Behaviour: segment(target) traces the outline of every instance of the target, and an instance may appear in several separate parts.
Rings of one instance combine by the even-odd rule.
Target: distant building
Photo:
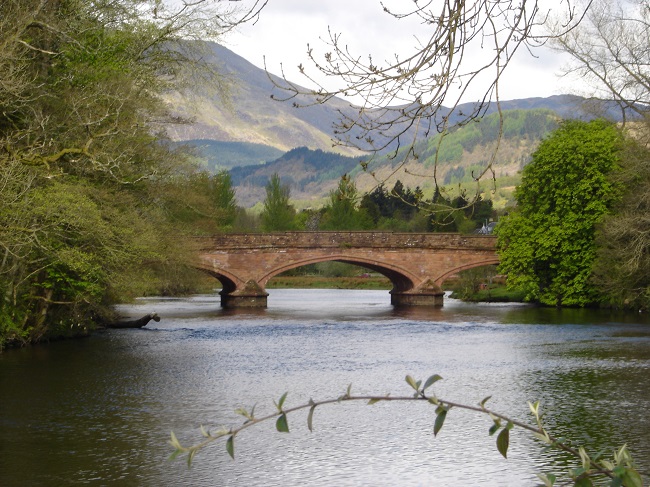
[[[478,234],[488,235],[492,234],[497,224],[497,222],[485,222],[482,227],[478,230],[475,232]]]

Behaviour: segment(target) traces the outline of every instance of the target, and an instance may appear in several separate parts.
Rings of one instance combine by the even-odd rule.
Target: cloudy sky
[[[380,0],[271,0],[255,25],[248,25],[221,41],[225,46],[259,67],[264,67],[264,57],[269,71],[278,75],[282,66],[288,79],[304,86],[306,81],[297,70],[299,63],[309,66],[306,54],[308,44],[324,53],[328,50],[322,39],[328,39],[328,26],[333,32],[340,33],[345,44],[356,54],[365,56],[371,52],[374,59],[390,59],[395,52],[403,54],[412,51],[416,43],[415,34],[426,38],[426,27],[409,20],[397,20],[385,13],[380,4]],[[501,82],[501,98],[505,100],[539,96],[544,97],[576,91],[569,80],[558,77],[559,70],[566,62],[560,55],[545,48],[538,48],[534,58],[527,50],[521,49]],[[413,5],[403,0],[387,0],[389,5],[398,6]]]

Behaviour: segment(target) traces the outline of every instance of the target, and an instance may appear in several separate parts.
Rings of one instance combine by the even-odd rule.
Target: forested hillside
[[[237,194],[239,204],[248,207],[260,202],[264,197],[264,188],[273,174],[277,173],[291,189],[292,199],[302,206],[312,206],[311,202],[324,200],[343,174],[350,174],[360,192],[371,191],[380,184],[391,186],[398,180],[409,188],[420,187],[426,197],[432,197],[434,190],[433,166],[437,159],[437,184],[457,195],[459,186],[473,192],[474,177],[483,172],[496,150],[496,158],[494,164],[496,181],[484,183],[484,198],[496,200],[502,208],[512,197],[512,189],[519,179],[518,173],[530,159],[532,153],[543,138],[558,125],[559,118],[553,111],[546,109],[512,110],[504,112],[503,131],[498,150],[496,146],[500,126],[498,114],[493,114],[442,136],[438,135],[421,141],[415,147],[417,160],[412,158],[400,168],[395,162],[401,160],[401,153],[396,156],[385,155],[371,160],[364,172],[362,163],[367,157],[350,158],[329,152],[299,148],[288,152],[278,159],[264,164],[232,168],[230,172]]]
[[[182,143],[175,143],[174,146],[188,146],[192,148],[199,164],[214,173],[234,167],[260,164],[277,159],[283,154],[283,151],[271,146],[244,142],[226,142],[209,139],[201,139],[197,140],[189,140]]]

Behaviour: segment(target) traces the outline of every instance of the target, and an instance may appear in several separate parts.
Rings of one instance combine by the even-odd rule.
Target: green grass
[[[389,280],[383,276],[359,277],[333,277],[311,276],[278,276],[271,279],[266,286],[267,289],[291,288],[298,289],[306,289],[310,288],[321,289],[356,289],[379,290],[390,290],[392,286]]]

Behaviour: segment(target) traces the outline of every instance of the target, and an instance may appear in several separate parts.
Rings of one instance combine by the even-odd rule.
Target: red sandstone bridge
[[[264,289],[269,280],[276,275],[294,268],[325,261],[336,261],[358,265],[383,274],[392,281],[391,304],[398,306],[443,305],[442,283],[450,276],[462,270],[499,263],[495,249],[496,238],[492,236],[439,233],[347,232],[335,231],[331,232],[290,232],[263,234],[227,234],[196,238],[200,259],[196,267],[214,276],[222,283],[221,300],[223,307],[266,307],[268,294]]]

